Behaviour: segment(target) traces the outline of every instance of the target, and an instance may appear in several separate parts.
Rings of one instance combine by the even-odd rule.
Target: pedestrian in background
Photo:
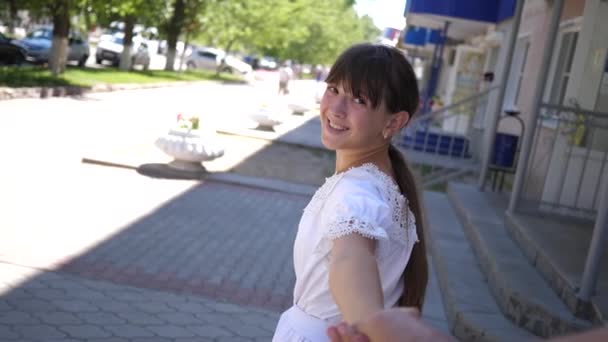
[[[293,306],[282,314],[275,331],[273,341],[329,341],[326,331],[332,325],[344,321],[349,324],[358,322],[384,309],[399,306],[422,307],[428,276],[421,207],[413,176],[400,153],[391,143],[392,137],[400,132],[417,108],[419,96],[415,75],[411,66],[399,50],[384,45],[363,44],[354,46],[343,52],[332,67],[326,80],[327,86],[320,105],[321,138],[325,147],[336,152],[336,171],[316,192],[302,215],[294,245],[294,262],[296,277]]]
[[[289,61],[285,61],[279,69],[279,92],[278,90],[279,95],[285,95],[289,94],[289,82],[293,77],[293,71],[291,67],[291,62],[288,60]]]

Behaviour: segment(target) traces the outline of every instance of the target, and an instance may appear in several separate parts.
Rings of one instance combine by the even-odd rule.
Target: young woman
[[[329,341],[326,332],[328,327],[341,321],[352,324],[366,318],[383,309],[398,306],[422,307],[427,280],[427,266],[422,225],[422,213],[414,179],[399,151],[391,145],[391,138],[398,134],[417,110],[419,94],[413,69],[401,52],[394,48],[381,45],[361,44],[349,48],[337,59],[326,80],[327,87],[321,102],[322,143],[328,148],[336,151],[336,172],[318,190],[304,211],[294,245],[294,262],[296,277],[294,293],[294,305],[281,316],[273,340],[277,342],[294,341]]]

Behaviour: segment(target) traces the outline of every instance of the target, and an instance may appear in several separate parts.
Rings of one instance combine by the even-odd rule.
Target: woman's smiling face
[[[321,101],[320,112],[322,132],[321,137],[324,146],[331,150],[364,150],[386,144],[386,139],[382,136],[389,117],[383,102],[375,110],[364,93],[354,94],[347,92],[341,84],[333,84],[329,83]]]

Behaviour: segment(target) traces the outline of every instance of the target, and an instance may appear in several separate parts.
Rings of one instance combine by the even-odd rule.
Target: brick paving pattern
[[[141,287],[207,296],[239,304],[251,305],[278,311],[291,306],[293,285],[295,281],[292,263],[292,242],[295,237],[299,216],[309,197],[219,183],[204,183],[191,189],[149,215],[142,218],[113,237],[77,259],[67,262],[60,270],[92,279],[105,280]]]
[[[0,290],[5,293],[0,297],[0,341],[44,342],[63,341],[213,341],[270,341],[279,314],[266,310],[229,304],[194,296],[182,295],[133,287],[101,281],[87,280],[82,278],[55,272],[47,272],[30,276],[31,269],[0,262],[1,281]],[[21,276],[28,278],[22,283]]]

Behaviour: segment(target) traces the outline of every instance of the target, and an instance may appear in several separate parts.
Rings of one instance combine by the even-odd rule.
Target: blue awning
[[[428,44],[440,44],[443,40],[441,34],[441,30],[436,30],[430,29],[423,27],[412,26],[408,26],[406,33],[404,36],[404,44],[409,45],[424,46]]]
[[[476,35],[483,34],[487,31],[488,26],[493,25],[513,17],[517,0],[407,0],[405,11],[408,26],[413,26],[426,27],[432,29],[442,29],[447,21],[450,24],[447,36],[454,39],[459,40],[466,39]]]
[[[417,0],[407,0],[406,15],[410,14],[423,14],[453,18],[491,23],[497,23],[514,15],[516,0]]]

